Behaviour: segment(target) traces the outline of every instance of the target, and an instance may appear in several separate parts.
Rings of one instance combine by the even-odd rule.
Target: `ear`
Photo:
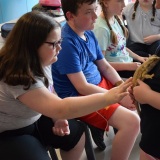
[[[107,7],[108,7],[108,5],[107,1],[103,1],[104,6]]]
[[[74,18],[74,14],[72,14],[69,10],[66,14],[66,18],[67,16],[68,20],[72,20]]]

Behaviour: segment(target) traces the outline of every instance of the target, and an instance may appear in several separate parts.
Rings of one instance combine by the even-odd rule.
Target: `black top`
[[[140,146],[143,151],[157,158],[160,158],[160,110],[157,109],[147,104],[141,104],[141,111],[140,115],[141,119],[141,129],[142,137],[140,142]],[[145,79],[144,82],[149,85],[152,89],[153,90],[157,92],[160,92],[160,63],[158,63],[151,72],[152,73],[154,73],[154,77],[151,79]]]

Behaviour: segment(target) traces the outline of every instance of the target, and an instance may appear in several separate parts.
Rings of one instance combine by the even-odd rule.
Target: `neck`
[[[140,4],[141,9],[146,12],[152,9],[152,4],[150,5],[142,5]]]
[[[86,40],[86,38],[84,34],[84,32],[86,31],[82,30],[76,26],[71,22],[67,22],[68,24],[77,35],[83,39]]]

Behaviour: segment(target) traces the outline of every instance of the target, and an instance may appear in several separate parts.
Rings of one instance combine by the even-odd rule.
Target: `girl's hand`
[[[52,129],[52,130],[55,135],[62,136],[69,135],[70,133],[69,124],[68,126],[68,121],[66,120],[59,119],[61,120],[57,120],[55,123],[53,128]]]
[[[142,81],[141,80],[137,80],[137,81],[139,85],[134,87],[133,90],[133,94],[136,100],[137,101],[142,104],[148,103],[147,102],[147,96],[146,96],[149,90],[150,92],[151,88],[146,84]]]
[[[108,105],[116,103],[121,101],[125,96],[129,95],[129,93],[127,89],[132,85],[132,78],[127,79],[123,84],[122,82],[122,84],[107,91],[106,94],[105,94]]]
[[[158,35],[152,35],[144,38],[144,43],[148,44],[152,44],[154,42],[158,40]]]
[[[132,62],[131,66],[129,67],[131,67],[130,70],[135,71],[139,66],[140,68],[141,64],[140,62]]]
[[[144,57],[138,56],[137,61],[138,59],[138,61],[143,63],[144,62],[148,59],[148,57]]]

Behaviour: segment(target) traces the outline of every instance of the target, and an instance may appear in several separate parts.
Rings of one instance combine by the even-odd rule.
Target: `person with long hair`
[[[58,97],[53,88],[50,64],[57,62],[57,56],[61,48],[61,27],[59,23],[55,21],[52,17],[44,13],[33,11],[25,14],[18,20],[13,29],[9,34],[4,45],[0,51],[0,160],[51,160],[46,150],[50,146],[60,149],[61,156],[63,160],[79,160],[83,152],[85,141],[84,130],[84,126],[74,118],[89,114],[119,101],[128,94],[127,89],[131,84],[131,79],[117,87],[103,93],[99,93],[88,96],[69,98],[62,99]],[[134,118],[133,123],[137,133],[138,120],[136,117],[132,116]],[[136,137],[136,133],[131,133],[132,137]]]
[[[140,116],[141,122],[140,120],[141,132],[141,138],[139,143],[140,149],[140,160],[159,160],[160,158],[160,141],[159,137],[160,133],[160,123],[159,125],[160,117],[160,105],[159,101],[160,95],[160,63],[158,63],[150,73],[150,74],[154,74],[154,77],[151,79],[147,79],[143,82],[139,80],[138,82],[138,86],[134,87],[133,90],[133,94],[135,98],[140,104]]]
[[[132,77],[135,71],[147,58],[148,57],[142,57],[136,54],[126,47],[126,44],[128,36],[128,31],[119,15],[121,15],[121,13],[125,5],[123,0],[118,1],[116,0],[99,0],[99,1],[102,11],[96,21],[93,31],[97,39],[101,49],[107,61],[114,67],[121,77],[126,78]]]
[[[141,149],[140,152],[140,160],[159,160],[160,158],[160,148],[159,150],[160,142],[159,136],[160,134],[160,126],[158,122],[159,122],[160,112],[160,106],[159,102],[160,94],[160,82],[159,84],[160,78],[159,74],[160,72],[160,63],[158,63],[151,72],[151,74],[154,73],[154,75],[153,79],[148,80],[150,79],[144,81],[138,80],[138,86],[134,87],[133,90],[133,94],[135,98],[140,104],[141,110],[140,114],[141,120],[141,131],[142,135],[141,137],[140,144],[139,144]],[[156,9],[160,9],[160,0],[157,0],[155,5]],[[143,94],[146,93],[145,95]]]
[[[160,10],[155,8],[155,6],[156,0],[137,0],[133,3],[129,3],[124,9],[122,14],[123,14],[126,20],[129,32],[129,38],[128,42],[127,47],[138,55],[143,56],[147,56],[155,54],[160,54]]]

